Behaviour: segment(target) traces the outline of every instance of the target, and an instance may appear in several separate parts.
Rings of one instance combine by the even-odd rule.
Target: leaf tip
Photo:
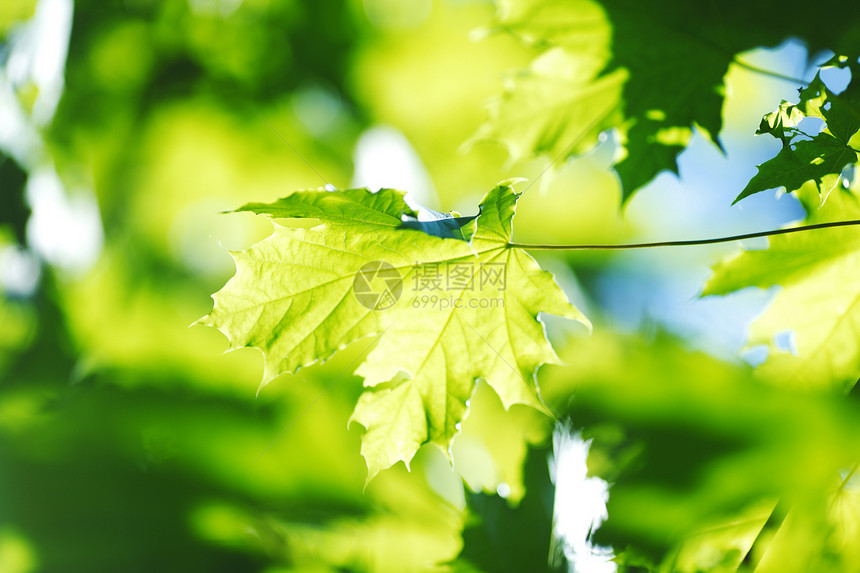
[[[362,488],[362,494],[366,493],[367,488],[377,475],[378,476],[381,470],[371,468],[368,462],[368,472]]]
[[[733,206],[743,199],[752,194],[752,192],[748,192],[748,188],[745,188],[732,202],[730,206]]]
[[[584,314],[574,307],[571,308],[575,311],[573,316],[567,317],[583,325],[587,330],[589,335],[592,335],[594,330],[592,322],[587,318]]]
[[[527,182],[528,180],[527,178],[519,177],[511,177],[513,178],[506,179],[498,182],[497,187],[508,187],[512,188],[515,184],[523,182]],[[518,193],[517,196],[519,196],[523,193]]]

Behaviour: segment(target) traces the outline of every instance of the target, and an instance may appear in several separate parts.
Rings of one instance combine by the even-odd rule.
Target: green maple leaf
[[[245,251],[232,253],[238,272],[214,297],[214,310],[200,322],[220,329],[228,337],[230,348],[257,347],[264,355],[263,385],[276,376],[325,359],[354,340],[378,335],[379,341],[356,371],[368,389],[360,398],[352,418],[366,428],[361,450],[368,464],[369,478],[401,460],[408,464],[420,445],[430,442],[447,451],[464,418],[477,380],[486,379],[507,408],[516,402],[542,408],[534,383],[534,374],[540,364],[557,361],[537,314],[547,312],[588,323],[568,301],[552,277],[524,252],[509,246],[517,195],[509,184],[501,184],[483,198],[477,218],[436,217],[438,225],[416,225],[416,212],[405,202],[403,192],[393,190],[301,191],[270,205],[252,204],[239,209],[277,217],[316,218],[323,223],[310,229],[293,229],[274,224],[274,234]]]
[[[860,5],[843,6],[836,21],[825,12],[811,11],[799,0],[781,3],[778,10],[767,0],[751,0],[738,7],[713,0],[694,2],[679,0],[644,2],[635,0],[500,0],[495,28],[511,32],[546,51],[506,89],[505,94],[491,106],[490,121],[479,131],[479,137],[501,141],[517,156],[546,155],[553,160],[583,153],[597,143],[600,130],[618,128],[627,154],[616,167],[626,199],[664,169],[677,173],[676,157],[686,146],[695,126],[715,141],[721,129],[724,77],[737,54],[761,46],[778,46],[788,36],[800,37],[807,41],[810,54],[827,48],[843,53],[857,48],[853,25],[860,16]]]
[[[752,324],[749,345],[767,345],[770,351],[766,362],[757,369],[761,375],[779,382],[808,387],[819,386],[849,389],[860,376],[860,232],[853,226],[771,237],[770,249],[758,251],[743,252],[716,265],[704,294],[724,294],[752,286],[767,288],[778,285],[782,287],[766,311]],[[860,218],[860,197],[849,191],[835,191],[826,205],[809,218],[807,223]],[[793,330],[797,355],[785,350],[778,342],[779,335]]]
[[[818,74],[808,86],[800,91],[799,104],[793,105],[783,101],[778,110],[764,117],[757,134],[767,133],[782,141],[783,147],[775,157],[759,166],[756,174],[734,201],[735,203],[748,196],[769,189],[785,187],[788,192],[797,191],[808,181],[816,183],[821,204],[840,183],[842,170],[847,166],[856,163],[860,153],[860,82],[854,81],[839,95],[833,94],[825,85]],[[812,135],[806,133],[797,126],[806,116],[823,120],[826,125],[822,132]],[[847,59],[836,58],[830,61],[841,67],[849,67],[855,79],[860,72],[860,65],[850,63]]]

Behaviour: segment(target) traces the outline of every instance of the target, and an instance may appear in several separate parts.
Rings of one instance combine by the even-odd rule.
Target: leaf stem
[[[808,81],[790,76],[755,66],[735,57],[732,60],[733,63],[749,71],[763,75],[795,83],[799,83],[805,85],[809,85]]]
[[[797,78],[755,66],[735,57],[732,60],[733,63],[749,71],[770,77],[804,85],[809,85],[809,81]],[[839,94],[829,92],[830,97],[840,101],[849,111],[853,115],[860,120],[860,112],[848,101]]]
[[[847,226],[860,226],[860,220],[845,220],[781,229],[714,238],[672,241],[667,241],[617,244],[580,244],[564,245],[542,244],[530,244],[511,242],[507,244],[507,248],[516,248],[528,250],[562,250],[575,251],[598,250],[624,250],[663,247],[691,246],[724,243],[749,239],[808,231],[818,229]]]

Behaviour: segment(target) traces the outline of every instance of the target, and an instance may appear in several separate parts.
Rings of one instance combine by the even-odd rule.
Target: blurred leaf
[[[279,508],[256,508],[227,500],[210,499],[199,504],[190,515],[193,528],[204,538],[223,546],[246,551],[264,552],[271,560],[290,567],[289,571],[348,571],[374,573],[443,570],[441,565],[455,556],[460,546],[461,518],[458,511],[445,503],[412,474],[395,470],[385,474],[352,502],[358,505],[351,509],[348,504],[333,504],[331,494],[344,493],[320,490],[321,499],[295,499]],[[326,507],[326,493],[330,496]]]
[[[801,573],[809,571],[837,571],[849,573],[860,572],[860,509],[857,487],[847,485],[853,472],[839,485],[834,487],[812,503],[805,503],[792,507],[776,532],[770,536],[765,545],[749,562],[755,566],[754,573]]]
[[[738,570],[753,545],[759,536],[773,508],[773,502],[766,502],[755,504],[727,518],[718,519],[709,525],[703,523],[697,531],[682,541],[670,561],[672,566],[668,570],[680,573],[699,573],[705,571],[709,573],[732,573]]]
[[[777,383],[806,387],[831,388],[848,391],[860,376],[860,251],[860,232],[854,227],[844,227],[770,237],[770,248],[758,251],[743,251],[717,264],[703,294],[725,294],[753,286],[763,288],[782,286],[763,315],[757,318],[751,328],[749,346],[765,344],[770,350],[767,361],[758,369],[760,375]],[[860,203],[856,194],[840,188],[821,209],[809,216],[806,223],[860,218]]]
[[[368,479],[401,460],[408,463],[421,444],[431,441],[447,451],[465,415],[477,378],[486,378],[506,407],[519,403],[541,407],[532,382],[536,367],[555,359],[536,314],[545,311],[585,322],[584,317],[567,302],[548,272],[541,271],[533,259],[520,250],[508,248],[517,195],[504,183],[490,192],[481,203],[479,216],[462,229],[465,240],[441,238],[401,227],[401,215],[415,215],[398,191],[384,190],[377,194],[364,190],[298,192],[272,205],[252,205],[244,208],[255,212],[322,219],[323,225],[308,230],[276,227],[273,235],[245,252],[234,253],[238,274],[215,296],[215,309],[200,322],[220,329],[229,338],[231,350],[251,345],[265,352],[264,385],[276,376],[327,358],[352,340],[373,335],[382,339],[356,371],[369,387],[391,384],[363,394],[352,418],[367,429],[361,447],[369,469]],[[414,283],[414,291],[438,286],[439,296],[423,307],[420,296],[400,298],[406,284]],[[450,265],[466,271],[461,286],[443,284],[441,272],[445,264],[446,281],[451,281]],[[394,379],[403,370],[409,377]]]
[[[37,1],[35,0],[6,0],[0,7],[0,41],[2,41],[7,33],[13,26],[30,18],[34,13]]]
[[[9,225],[19,245],[26,245],[26,224],[30,214],[30,208],[26,201],[25,190],[28,177],[27,172],[12,158],[0,151],[0,187],[3,191],[0,206],[0,226]]]
[[[607,520],[597,532],[594,540],[658,571],[711,571],[719,562],[728,567],[741,561],[778,497],[791,507],[817,503],[832,491],[833,480],[856,462],[860,432],[857,407],[829,393],[818,395],[757,383],[748,368],[727,364],[702,354],[687,352],[665,338],[648,344],[632,337],[604,337],[580,342],[562,356],[577,368],[554,368],[552,378],[541,384],[547,395],[559,396],[560,407],[592,442],[589,467],[611,484]],[[726,538],[727,528],[735,533]]]
[[[548,457],[551,450],[547,447],[530,449],[523,467],[526,495],[515,505],[500,496],[469,492],[467,501],[470,518],[463,532],[463,550],[454,565],[454,571],[471,572],[478,571],[498,573],[543,572],[558,572],[567,570],[562,556],[553,543],[553,502],[555,489],[549,475]]]
[[[550,418],[533,408],[522,406],[513,406],[507,411],[497,395],[486,382],[479,382],[470,400],[468,415],[462,425],[462,430],[454,441],[451,451],[455,469],[472,491],[489,493],[500,492],[507,493],[506,498],[510,504],[517,504],[525,492],[523,465],[531,447],[544,443],[550,438],[553,422]]]
[[[533,155],[547,155],[550,159],[584,153],[596,144],[600,133],[618,125],[622,122],[620,94],[628,75],[622,69],[598,78],[601,63],[584,60],[581,54],[556,49],[545,53],[533,62],[528,70],[521,73],[508,83],[504,95],[491,101],[489,108],[489,119],[475,135],[474,140],[498,140],[505,144],[514,160]]]

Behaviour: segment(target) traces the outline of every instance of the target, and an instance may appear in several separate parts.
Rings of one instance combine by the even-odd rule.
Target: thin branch
[[[801,232],[826,228],[860,225],[860,220],[846,220],[766,231],[723,237],[703,239],[634,243],[622,244],[583,244],[563,245],[541,244],[530,244],[511,242],[507,244],[507,248],[516,248],[530,250],[558,250],[575,251],[598,250],[623,250],[662,247],[691,246],[724,243],[749,239]]]
[[[810,82],[805,80],[758,67],[743,61],[735,57],[732,62],[741,67],[750,71],[761,75],[783,80],[808,86]],[[856,109],[852,103],[844,98],[839,94],[829,92],[829,96],[839,101],[851,114],[860,120],[860,110]]]
[[[330,184],[321,173],[317,171],[309,161],[279,132],[274,128],[259,111],[255,110],[257,114],[260,118],[300,159],[324,182],[326,186],[329,186]]]
[[[616,102],[608,107],[604,112],[594,117],[590,123],[557,155],[551,159],[549,163],[538,175],[535,179],[533,179],[523,191],[524,192],[530,188],[540,179],[559,161],[567,157],[571,149],[578,143],[600,122],[619,108],[621,102]]]
[[[755,66],[735,57],[732,60],[733,63],[747,70],[758,74],[799,84],[808,85],[808,81],[783,74]]]

